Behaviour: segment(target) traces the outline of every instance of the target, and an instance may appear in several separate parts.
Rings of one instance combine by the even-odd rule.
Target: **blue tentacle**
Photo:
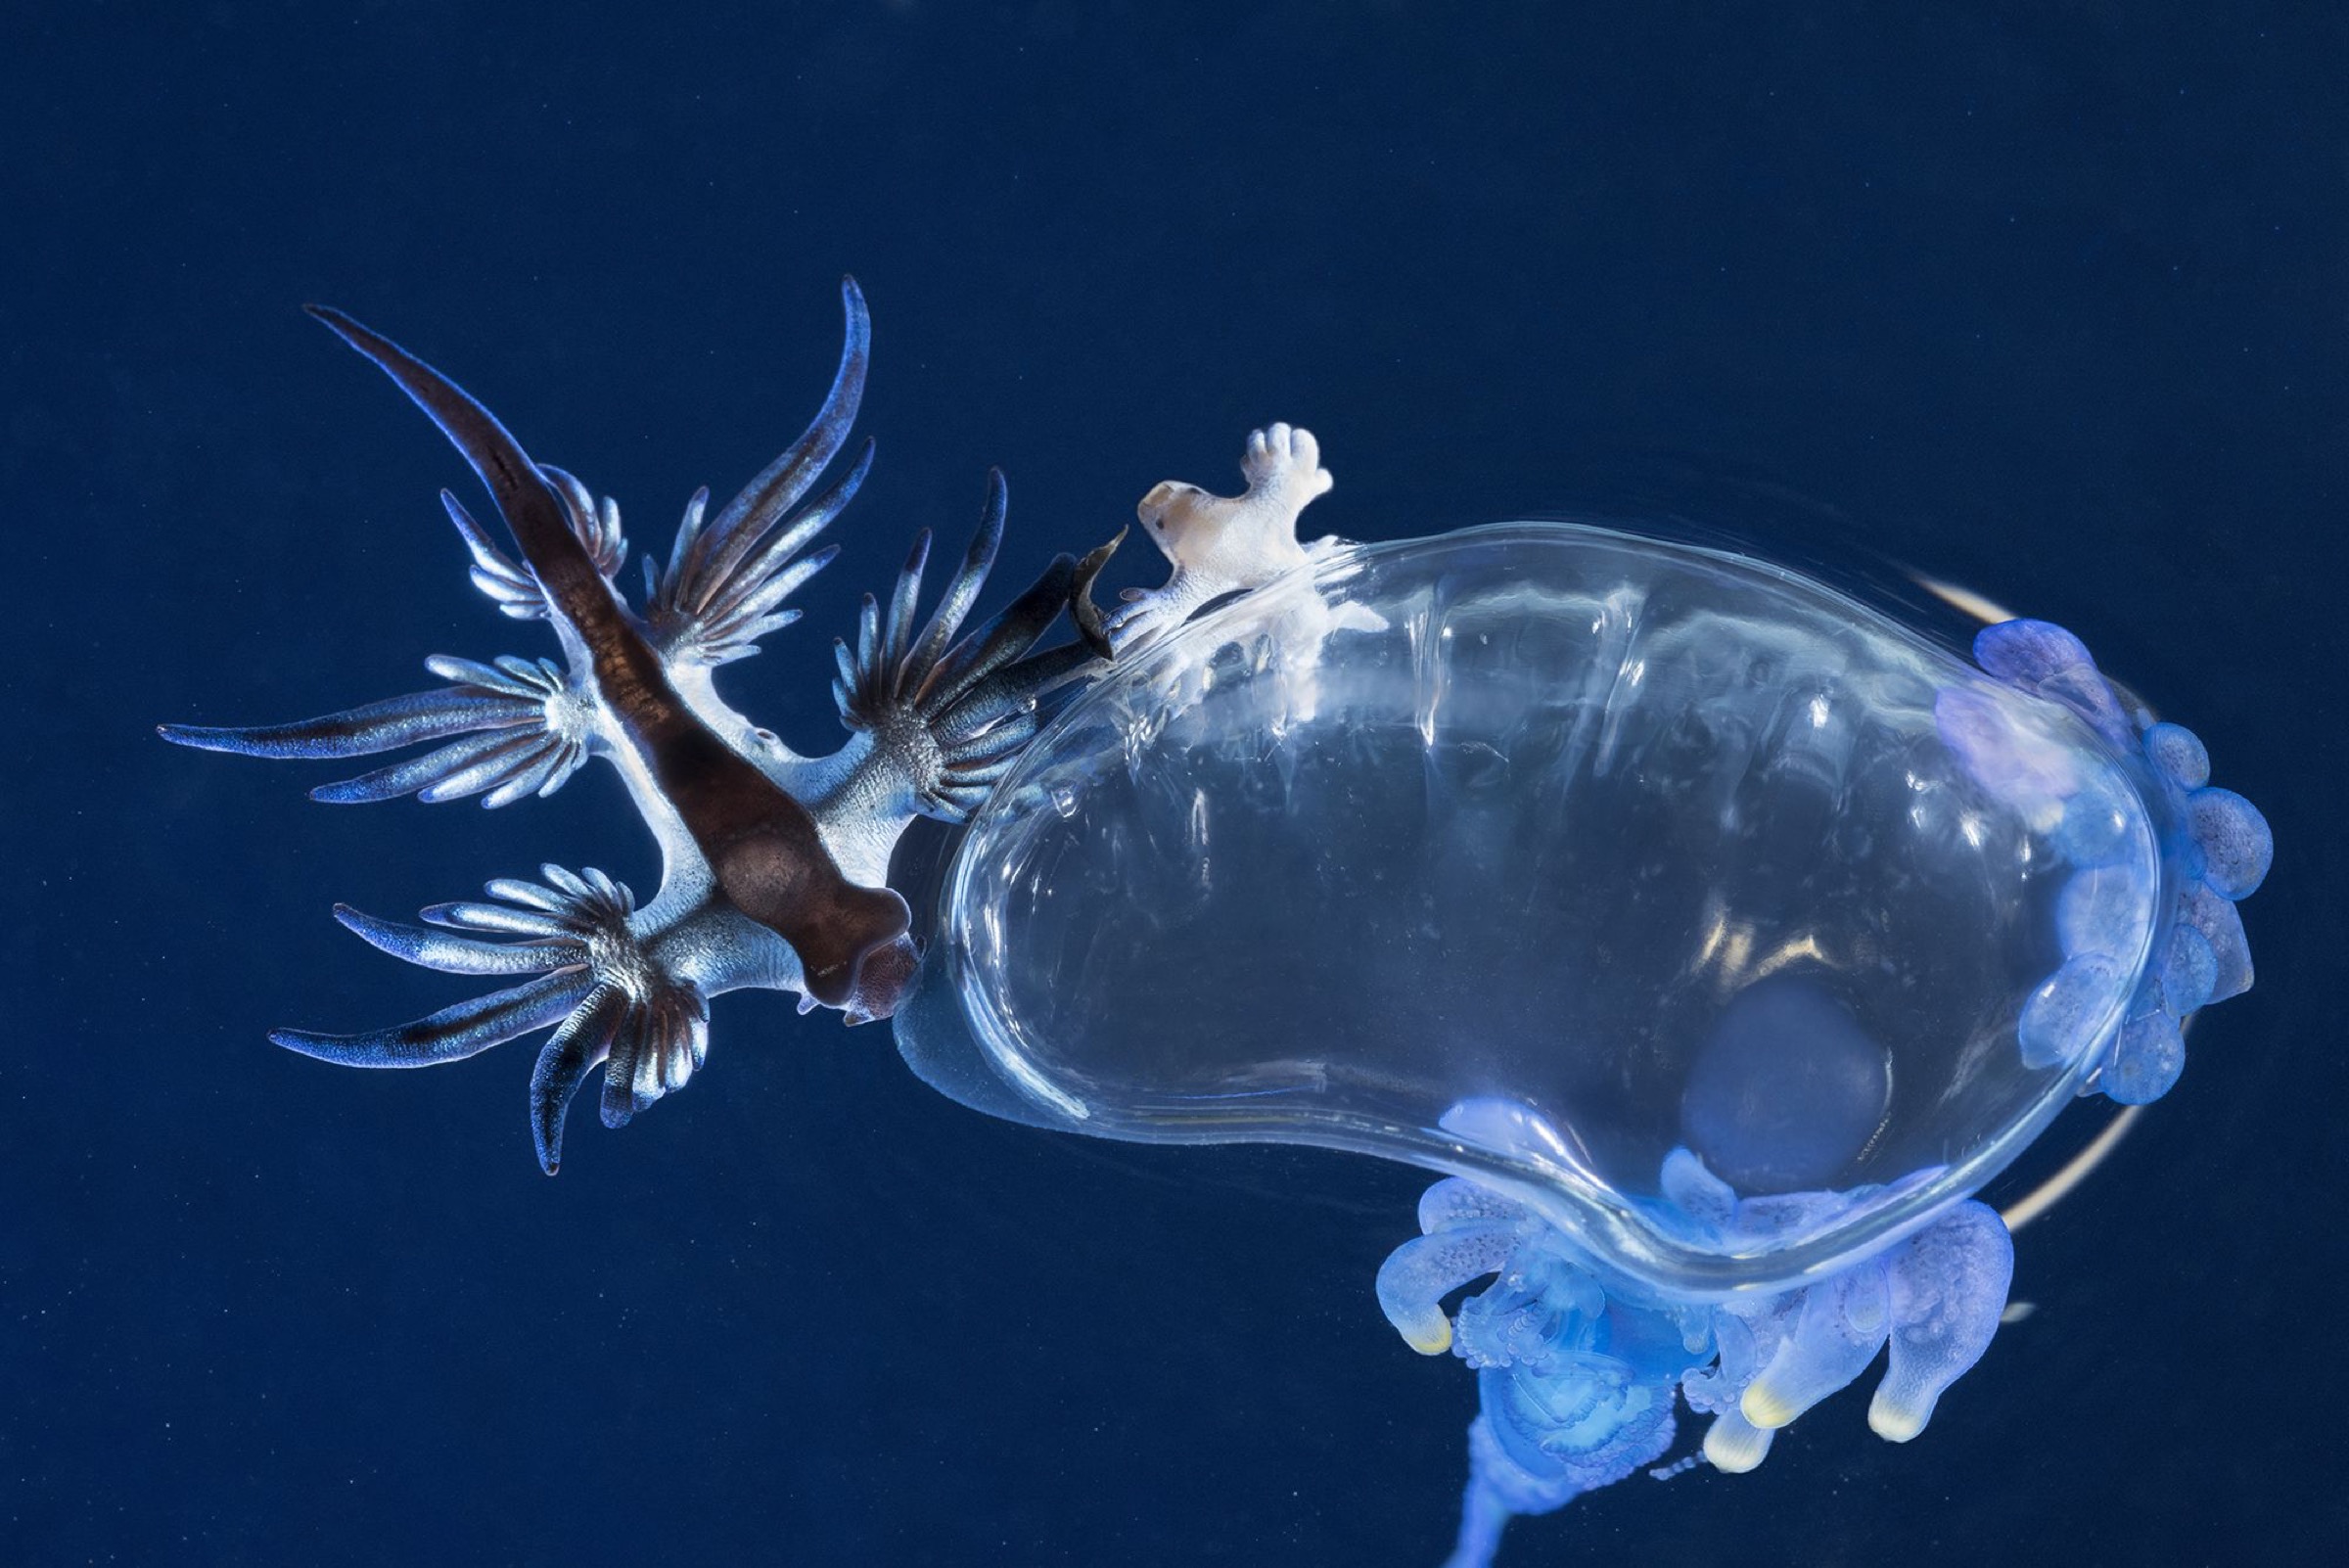
[[[931,530],[918,530],[891,596],[888,623],[879,656],[882,667],[896,678],[901,678],[911,647],[920,587],[932,544]],[[888,695],[896,697],[902,693],[894,686]],[[870,648],[859,648],[865,658],[871,657]]]
[[[1007,516],[1007,487],[999,470],[990,470],[988,493],[981,520],[961,565],[944,592],[918,643],[905,649],[908,669],[922,671],[925,682],[935,674],[985,584],[999,552]],[[905,609],[909,621],[913,610],[910,593]]]
[[[1961,1202],[1914,1236],[1797,1289],[1708,1306],[1664,1304],[1619,1287],[1611,1274],[1589,1266],[1578,1242],[1515,1200],[1456,1176],[1431,1186],[1420,1201],[1421,1235],[1394,1251],[1377,1276],[1381,1309],[1414,1350],[1431,1355],[1451,1351],[1478,1372],[1479,1412],[1470,1429],[1469,1473],[1451,1568],[1487,1568],[1511,1516],[1547,1512],[1661,1458],[1674,1441],[1676,1403],[1714,1417],[1701,1453],[1721,1470],[1749,1470],[1767,1455],[1774,1433],[1860,1376],[1889,1339],[1893,1356],[1867,1417],[1880,1437],[1905,1443],[1922,1431],[1940,1394],[1982,1356],[2001,1318],[2011,1271],[2011,1245],[1997,1214],[1976,1202]],[[1664,1203],[1696,1202],[1683,1221],[1756,1235],[1811,1223],[1819,1210],[1848,1204],[1853,1194],[1819,1192],[1742,1201],[1686,1151],[1675,1151],[1663,1174]],[[1447,1318],[1442,1300],[1485,1275],[1493,1281]]]
[[[559,736],[526,735],[489,750],[471,762],[443,772],[417,791],[417,799],[430,805],[491,791],[484,804],[493,807],[517,797],[516,785],[557,764],[567,749]]]
[[[2079,637],[2048,622],[2016,619],[1985,627],[1974,640],[1975,661],[1994,677],[2068,708],[2140,766],[2169,818],[2159,850],[2172,895],[2170,942],[2149,964],[2117,1033],[2102,1038],[2077,997],[2133,946],[2139,892],[2108,866],[2118,851],[2118,817],[2096,792],[2070,780],[2036,779],[2027,753],[1951,688],[1936,703],[1945,737],[1980,781],[1995,790],[2048,795],[2058,812],[2057,845],[2075,866],[2059,903],[2058,925],[2066,959],[2035,993],[2017,1028],[2026,1058],[2038,1062],[2072,1061],[2089,1048],[2101,1051],[2091,1086],[2120,1103],[2142,1105],[2168,1092],[2185,1064],[2184,1023],[2197,1009],[2246,992],[2254,980],[2250,949],[2235,903],[2258,890],[2273,860],[2274,835],[2260,811],[2239,794],[2210,785],[2210,758],[2200,739],[2180,724],[2158,720],[2106,680]]]
[[[804,435],[756,478],[685,545],[681,575],[694,591],[685,602],[697,611],[808,488],[843,447],[860,402],[870,351],[870,324],[863,298],[852,278],[843,278],[842,295],[847,322],[842,355],[826,398]]]
[[[746,554],[725,577],[711,585],[707,600],[699,609],[706,619],[721,616],[769,583],[771,577],[834,521],[858,490],[869,472],[875,453],[874,444],[868,439],[855,462],[841,480],[800,513],[792,526],[770,534],[760,545]],[[836,555],[838,546],[831,546],[798,565],[808,575]]]
[[[1082,643],[1065,645],[1016,661],[970,685],[941,712],[936,728],[940,740],[951,749],[976,738],[992,735],[997,727],[1021,715],[1049,715],[1058,705],[1041,706],[1039,694],[1058,694],[1063,702],[1078,690],[1068,679],[1097,662],[1097,656]]]
[[[558,938],[576,929],[571,921],[560,915],[536,908],[519,908],[493,902],[455,901],[426,906],[420,916],[429,923],[461,930],[480,931],[529,938]]]
[[[539,716],[538,705],[519,698],[461,688],[422,692],[379,701],[335,714],[285,724],[232,727],[162,724],[158,731],[167,741],[192,748],[267,759],[329,760],[370,755],[489,728],[506,728],[534,722]]]
[[[555,1023],[579,1002],[595,985],[593,975],[583,968],[556,971],[513,988],[463,1002],[392,1029],[342,1036],[286,1028],[270,1031],[271,1042],[309,1056],[343,1065],[373,1068],[413,1068],[461,1059]]]
[[[617,500],[608,496],[598,501],[584,483],[560,467],[542,464],[540,470],[564,504],[575,534],[587,549],[600,574],[609,580],[617,578],[625,562],[626,546]]]
[[[370,916],[350,905],[338,903],[333,910],[336,920],[377,949],[413,964],[440,972],[476,976],[500,976],[536,974],[587,960],[584,943],[572,936],[538,943],[491,943],[454,936],[444,931],[410,926]]]
[[[844,446],[859,403],[869,350],[869,318],[853,279],[843,279],[843,300],[847,323],[842,356],[826,399],[804,435],[712,519],[706,487],[691,497],[664,567],[645,561],[646,634],[666,660],[713,668],[756,654],[758,638],[799,620],[799,611],[779,608],[787,597],[838,555],[831,547],[803,558],[799,553],[838,517],[865,480],[874,454],[869,439],[850,471],[804,508],[800,503]]]
[[[445,689],[411,694],[291,724],[236,728],[161,725],[158,733],[175,744],[263,758],[328,760],[372,755],[435,741],[448,742],[430,754],[312,789],[311,798],[331,804],[370,803],[415,793],[430,804],[486,792],[484,805],[500,807],[529,794],[551,795],[585,761],[589,743],[584,699],[573,695],[566,673],[550,661],[502,656],[491,664],[436,654],[426,668],[451,684]]]
[[[689,504],[667,574],[656,571],[647,559],[647,630],[652,639],[668,658],[714,667],[757,654],[759,638],[800,620],[799,610],[779,608],[805,582],[838,557],[838,546],[828,546],[804,557],[799,553],[840,515],[869,472],[874,446],[868,441],[853,468],[785,527],[726,563],[710,563],[696,556],[691,548],[700,536],[706,489]]]
[[[498,549],[487,533],[449,490],[439,491],[441,503],[473,559],[470,576],[477,588],[498,605],[500,612],[516,620],[546,619],[548,606],[536,577]],[[585,484],[570,473],[548,465],[539,466],[561,501],[569,524],[600,573],[608,580],[615,579],[624,563],[626,548],[617,502],[606,496],[599,505]]]
[[[1103,661],[1088,640],[1031,655],[1060,615],[1084,593],[1116,541],[1080,561],[1062,554],[1009,605],[966,635],[963,627],[998,554],[1008,504],[1003,477],[990,471],[982,519],[965,555],[918,635],[914,630],[932,537],[926,530],[916,537],[885,609],[870,595],[861,604],[854,642],[836,641],[833,698],[851,729],[881,733],[908,719],[924,728],[935,751],[911,785],[919,810],[948,820],[961,820],[1007,770],[1010,758],[1036,734],[1052,693]]]
[[[537,758],[542,747],[562,745],[554,738],[530,734],[514,735],[501,730],[465,737],[428,754],[348,779],[314,787],[309,793],[312,800],[330,804],[365,804],[416,793],[430,802],[449,798],[443,789],[462,794],[485,789],[492,779],[481,776],[484,768],[501,783],[509,764]]]
[[[643,1009],[631,1006],[623,1012],[611,1043],[600,1106],[600,1117],[605,1127],[616,1130],[624,1126],[631,1119],[639,1103],[636,1087],[639,1063],[646,1055],[647,1019]]]
[[[627,1012],[625,992],[615,985],[601,985],[569,1016],[542,1049],[534,1066],[530,1088],[530,1102],[533,1144],[542,1171],[551,1176],[559,1171],[564,1127],[570,1099],[590,1073],[607,1059],[615,1036]]]
[[[497,605],[501,613],[515,620],[544,619],[544,598],[535,579],[502,553],[452,491],[444,488],[438,494],[444,509],[475,562],[468,575],[477,588]]]
[[[542,1168],[552,1175],[559,1162],[566,1106],[590,1071],[608,1066],[603,1118],[616,1127],[686,1083],[707,1059],[709,1007],[701,985],[676,973],[652,937],[637,933],[632,892],[594,867],[575,872],[547,863],[538,882],[501,877],[485,885],[486,900],[443,903],[423,910],[423,928],[382,920],[337,904],[336,919],[370,945],[409,962],[450,973],[490,976],[534,975],[520,986],[467,1001],[394,1029],[344,1036],[290,1029],[273,1032],[272,1040],[302,1053],[348,1065],[409,1068],[455,1060],[551,1025],[561,1025],[537,1057],[530,1093],[533,1139]]]
[[[566,742],[558,745],[541,747],[484,794],[482,802],[485,808],[501,808],[529,795],[544,797],[553,793],[585,761],[586,750],[581,744]]]

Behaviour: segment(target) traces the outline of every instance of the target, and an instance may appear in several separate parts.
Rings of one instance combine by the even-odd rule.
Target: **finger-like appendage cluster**
[[[2116,1033],[2103,998],[2115,977],[2128,972],[2146,939],[2145,912],[2163,902],[2132,853],[2131,812],[2112,798],[2109,785],[2055,762],[2055,751],[1999,717],[1997,708],[1965,688],[1949,687],[1936,696],[1936,721],[1944,740],[1982,786],[2053,821],[2052,841],[2064,863],[2056,925],[2065,959],[2026,1003],[2016,1033],[2026,1060],[2038,1066],[2076,1062],[2088,1051],[2100,1052],[2092,1085],[2121,1104],[2144,1104],[2170,1091],[2185,1068],[2185,1024],[2196,1010],[2246,992],[2254,981],[2251,952],[2235,903],[2257,891],[2272,864],[2275,839],[2262,813],[2241,795],[2210,784],[2210,758],[2200,739],[2179,723],[2160,721],[2104,677],[2081,638],[2050,623],[2020,618],[1988,625],[1974,639],[1975,658],[1987,674],[2068,709],[2123,753],[2141,758],[2159,811],[2159,876],[2168,893],[2168,941],[2141,976]]]
[[[1459,1177],[1431,1186],[1420,1204],[1421,1236],[1400,1246],[1379,1272],[1378,1295],[1387,1316],[1414,1349],[1432,1355],[1449,1348],[1479,1372],[1480,1411],[1470,1433],[1470,1474],[1452,1564],[1472,1568],[1490,1564],[1509,1516],[1547,1511],[1661,1458],[1673,1442],[1676,1392],[1693,1411],[1714,1416],[1701,1453],[1718,1469],[1742,1472],[1762,1462],[1777,1430],[1859,1377],[1890,1341],[1890,1364],[1869,1409],[1870,1426],[1888,1440],[1905,1442],[1921,1432],[1941,1393],[1981,1357],[1999,1323],[2011,1274],[2012,1247],[1998,1214],[1975,1202],[1960,1203],[1920,1232],[1804,1288],[1712,1305],[1662,1305],[1613,1294],[1568,1237],[1528,1207]],[[1840,1194],[1783,1194],[1748,1205],[1679,1153],[1667,1192],[1699,1194],[1696,1225],[1725,1222],[1749,1234],[1758,1226],[1810,1223],[1812,1206],[1847,1202]],[[1493,1281],[1446,1317],[1443,1300],[1488,1275]]]
[[[803,510],[793,513],[845,446],[860,400],[869,357],[870,322],[861,294],[851,280],[842,288],[847,328],[842,355],[826,398],[806,432],[712,519],[707,516],[708,491],[697,492],[688,506],[664,569],[646,559],[646,623],[652,641],[670,661],[716,666],[757,653],[757,638],[796,622],[798,611],[780,609],[782,601],[838,553],[832,548],[802,558],[801,552],[853,499],[869,469],[874,450],[870,441],[849,472]]]
[[[442,505],[474,559],[470,580],[506,615],[517,620],[544,620],[549,612],[537,578],[500,550],[451,491],[440,491]],[[618,576],[627,552],[617,501],[607,496],[598,503],[583,483],[562,469],[539,465],[561,499],[572,529],[586,548],[599,573],[609,581]]]
[[[426,667],[450,684],[295,723],[248,727],[160,726],[163,738],[189,747],[267,758],[338,761],[441,741],[431,753],[313,789],[311,798],[333,804],[366,803],[415,795],[429,804],[478,795],[493,809],[531,794],[551,795],[583,763],[590,747],[590,709],[555,663],[502,655],[493,665],[436,655]]]
[[[338,905],[337,919],[375,947],[422,967],[471,976],[535,976],[520,986],[469,1001],[394,1029],[345,1036],[279,1029],[275,1042],[324,1060],[363,1067],[412,1067],[455,1060],[549,1026],[560,1025],[539,1055],[531,1091],[531,1122],[540,1164],[551,1175],[559,1165],[566,1109],[573,1094],[598,1066],[606,1069],[601,1118],[614,1128],[686,1083],[707,1057],[709,1009],[706,994],[694,981],[676,973],[660,951],[659,931],[639,915],[631,891],[593,867],[574,873],[552,864],[541,867],[542,882],[501,878],[486,885],[486,900],[442,903],[423,910],[424,926],[408,926]]]
[[[1081,562],[1062,554],[1005,609],[963,635],[963,624],[986,583],[1001,542],[1008,501],[1003,477],[990,471],[983,517],[964,557],[917,632],[920,597],[932,542],[927,529],[917,535],[885,609],[873,595],[863,599],[855,644],[838,640],[833,694],[844,723],[906,754],[915,802],[925,813],[954,822],[966,817],[1009,768],[1050,711],[1047,698],[1099,656],[1082,641],[1036,655],[1031,652],[1077,597],[1082,597],[1107,555],[1100,551]]]
[[[721,514],[718,525],[705,529],[707,490],[697,492],[689,503],[665,572],[657,570],[648,556],[645,567],[648,630],[656,646],[671,661],[714,667],[757,654],[759,638],[798,622],[802,612],[782,602],[839,555],[838,545],[802,556],[805,546],[833,522],[856,492],[868,471],[874,450],[869,442],[848,474],[782,528],[776,526],[798,494],[794,490],[772,514]],[[738,547],[699,551],[715,534]]]

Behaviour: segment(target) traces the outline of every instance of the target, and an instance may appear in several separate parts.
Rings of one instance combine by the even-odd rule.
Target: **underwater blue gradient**
[[[1236,436],[1272,418],[1316,430],[1339,478],[1313,524],[1366,541],[1531,516],[1654,519],[1929,615],[1910,569],[2079,631],[2104,669],[2208,743],[2215,782],[2264,810],[2284,853],[2247,904],[2259,984],[2188,1032],[2189,1069],[2075,1194],[2016,1234],[2010,1320],[1909,1446],[1871,1437],[1858,1391],[1823,1402],[1749,1474],[1633,1475],[1511,1532],[1498,1564],[1976,1565],[1988,1545],[2076,1565],[2328,1561],[2349,1530],[2329,1406],[2298,1375],[2349,1332],[2349,1241],[2326,1207],[2349,1182],[2332,974],[2349,941],[2337,795],[2349,350],[2339,313],[2347,17],[2308,4],[1480,7],[865,1],[740,7],[30,3],[0,17],[0,515],[12,564],[0,846],[16,903],[0,937],[13,1043],[0,1130],[0,1561],[354,1566],[706,1563],[1422,1565],[1452,1545],[1479,1376],[1401,1342],[1368,1288],[1430,1175],[1297,1148],[1114,1145],[977,1117],[908,1075],[886,1034],[758,995],[715,1000],[712,1070],[615,1135],[577,1102],[558,1179],[534,1159],[523,1046],[417,1073],[354,1074],[270,1045],[269,1028],[411,1020],[534,973],[435,974],[370,953],[335,916],[341,898],[387,917],[358,935],[451,963],[524,964],[474,930],[408,935],[414,911],[559,866],[651,896],[661,864],[609,772],[585,767],[546,799],[324,809],[304,791],[374,764],[263,763],[162,747],[153,726],[277,720],[452,683],[424,658],[557,652],[466,581],[479,561],[435,496],[454,486],[484,535],[499,526],[429,425],[299,310],[326,300],[430,352],[547,460],[622,502],[631,539],[664,548],[697,485],[730,491],[801,432],[839,358],[839,276],[853,271],[873,300],[872,468],[760,655],[718,671],[746,714],[813,755],[841,744],[830,655],[928,524],[957,559],[996,464],[1012,497],[1003,576],[1098,544],[1162,478],[1230,484]],[[1978,1196],[2005,1211],[2105,1126],[2091,1098]],[[2208,937],[2165,971],[2172,1013],[2220,983]],[[1102,597],[1152,579],[1121,560]]]

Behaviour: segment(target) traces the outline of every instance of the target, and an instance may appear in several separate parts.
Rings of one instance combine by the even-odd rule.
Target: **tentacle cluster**
[[[336,760],[374,755],[437,741],[445,743],[419,757],[310,790],[312,799],[333,804],[370,803],[413,794],[430,804],[481,794],[486,807],[499,808],[529,794],[551,795],[579,767],[591,745],[592,709],[552,661],[501,656],[492,665],[447,656],[433,656],[425,666],[449,684],[294,723],[237,728],[161,725],[163,738],[190,747],[264,758]]]
[[[2014,620],[1987,627],[1975,639],[1976,660],[1989,674],[2073,711],[2124,756],[2139,759],[2139,772],[2163,807],[2159,849],[2171,902],[2154,930],[2162,945],[2143,974],[2117,1033],[2100,1037],[2088,1003],[2136,945],[2143,892],[2122,875],[2125,814],[2084,778],[2018,782],[2015,765],[1950,719],[1946,693],[1942,725],[1985,781],[2000,788],[2037,787],[2056,797],[2056,844],[2074,867],[2057,912],[2065,961],[2026,1005],[2018,1029],[2023,1050],[2035,1060],[2063,1060],[2077,1047],[2101,1051],[2093,1085],[2119,1103],[2145,1104],[2170,1090],[2184,1070],[2184,1022],[2199,1008],[2245,992],[2254,981],[2250,948],[2235,903],[2257,891],[2273,862],[2273,835],[2261,812],[2239,794],[2211,785],[2208,751],[2189,729],[2155,717],[2105,678],[2077,635],[2044,621]]]
[[[918,533],[884,611],[875,596],[864,596],[854,647],[836,639],[833,695],[844,723],[912,755],[912,789],[922,811],[952,822],[964,819],[1001,777],[1052,710],[1047,697],[1099,656],[1082,642],[1030,655],[1066,607],[1089,601],[1088,588],[1116,542],[1079,561],[1063,554],[1003,611],[957,638],[993,567],[1002,537],[1008,498],[1001,473],[991,471],[981,523],[960,564],[917,633],[921,589],[933,540],[929,530]]]
[[[1702,1458],[1725,1471],[1750,1470],[1764,1459],[1776,1431],[1859,1377],[1889,1345],[1889,1365],[1869,1410],[1870,1427],[1887,1440],[1905,1443],[1923,1430],[1941,1394],[1979,1359],[1999,1324],[2011,1275],[2011,1245],[1996,1212],[1967,1201],[1897,1246],[1799,1289],[1706,1307],[1633,1295],[1590,1267],[1571,1240],[1526,1206],[1459,1177],[1429,1187],[1418,1208],[1422,1234],[1392,1253],[1377,1277],[1380,1305],[1405,1340],[1425,1355],[1451,1350],[1479,1373],[1480,1410],[1470,1429],[1470,1474],[1451,1568],[1485,1568],[1510,1516],[1548,1511],[1662,1458],[1674,1441],[1676,1393],[1693,1411],[1712,1415]],[[1802,1200],[1840,1206],[1849,1194],[1779,1194],[1763,1206],[1744,1204],[1683,1149],[1667,1164],[1665,1191],[1695,1206],[1688,1222],[1799,1227],[1814,1222]],[[1489,1275],[1494,1281],[1447,1318],[1442,1300]]]
[[[480,794],[491,808],[557,790],[603,741],[596,732],[597,702],[583,675],[546,661],[501,656],[490,664],[438,655],[426,663],[450,688],[403,696],[291,724],[241,727],[161,725],[162,736],[178,744],[250,756],[321,760],[373,755],[434,741],[449,742],[431,754],[311,792],[320,801],[356,804],[413,794],[430,803]],[[847,474],[804,509],[800,502],[841,451],[859,401],[869,350],[869,323],[852,283],[847,290],[849,336],[832,388],[809,429],[705,526],[707,488],[691,498],[665,570],[645,557],[645,634],[671,664],[712,668],[756,654],[758,638],[800,619],[783,601],[836,557],[837,547],[800,554],[852,498],[870,466],[871,444]],[[535,574],[504,553],[451,491],[441,491],[441,502],[472,557],[471,579],[504,616],[523,621],[548,619],[548,603]],[[618,506],[561,468],[539,465],[569,523],[607,584],[616,582],[628,553]]]
[[[837,555],[837,546],[802,558],[800,553],[853,498],[869,470],[874,450],[870,441],[847,474],[795,516],[794,510],[844,447],[860,398],[869,351],[869,325],[860,309],[852,309],[847,342],[832,390],[806,433],[707,523],[707,489],[691,498],[664,569],[647,557],[644,570],[648,628],[655,644],[669,660],[714,667],[755,654],[757,638],[798,621],[799,611],[780,609],[782,601]]]
[[[508,878],[487,884],[488,902],[454,902],[429,906],[421,916],[439,931],[386,922],[345,905],[336,905],[336,919],[372,945],[409,962],[443,972],[479,976],[535,976],[518,987],[466,1001],[395,1028],[344,1035],[282,1028],[270,1032],[273,1042],[320,1059],[352,1066],[384,1068],[421,1067],[463,1058],[555,1023],[583,999],[596,984],[596,937],[623,931],[633,899],[596,872],[576,897]],[[523,938],[520,942],[484,940],[489,937]]]
[[[534,576],[501,552],[451,491],[440,490],[441,503],[474,559],[471,581],[506,615],[517,620],[544,620],[549,615],[545,597]],[[608,581],[618,578],[627,551],[617,501],[607,496],[598,503],[584,484],[566,471],[547,465],[539,466],[561,499],[573,530],[580,539],[601,576]]]
[[[422,910],[423,927],[382,920],[343,904],[336,907],[338,921],[380,950],[428,969],[473,976],[535,976],[520,986],[456,1005],[398,1028],[343,1036],[281,1028],[270,1035],[276,1043],[320,1059],[365,1067],[414,1067],[460,1059],[561,1021],[539,1056],[531,1086],[531,1119],[540,1164],[551,1175],[559,1166],[564,1119],[571,1096],[598,1065],[607,1068],[601,1118],[616,1129],[669,1091],[681,1087],[707,1058],[709,1003],[700,987],[677,974],[639,932],[631,890],[593,867],[575,873],[550,863],[540,868],[544,882],[498,878],[486,885],[487,901],[448,902]]]

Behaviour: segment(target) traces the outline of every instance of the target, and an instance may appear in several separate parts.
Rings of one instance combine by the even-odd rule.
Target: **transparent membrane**
[[[897,1019],[900,1049],[925,1080],[987,1112],[1097,1135],[1166,1142],[1267,1140],[1355,1149],[1478,1178],[1536,1206],[1607,1270],[1662,1296],[1697,1299],[1786,1285],[1887,1244],[1991,1177],[2093,1074],[2165,925],[2155,829],[2136,776],[2085,723],[1824,586],[1751,559],[1587,527],[1519,523],[1388,545],[1355,546],[1199,619],[1097,683],[1038,740],[970,826],[946,877],[919,990]],[[1686,1212],[1688,1150],[1710,1172],[1774,1221],[1728,1225]]]

